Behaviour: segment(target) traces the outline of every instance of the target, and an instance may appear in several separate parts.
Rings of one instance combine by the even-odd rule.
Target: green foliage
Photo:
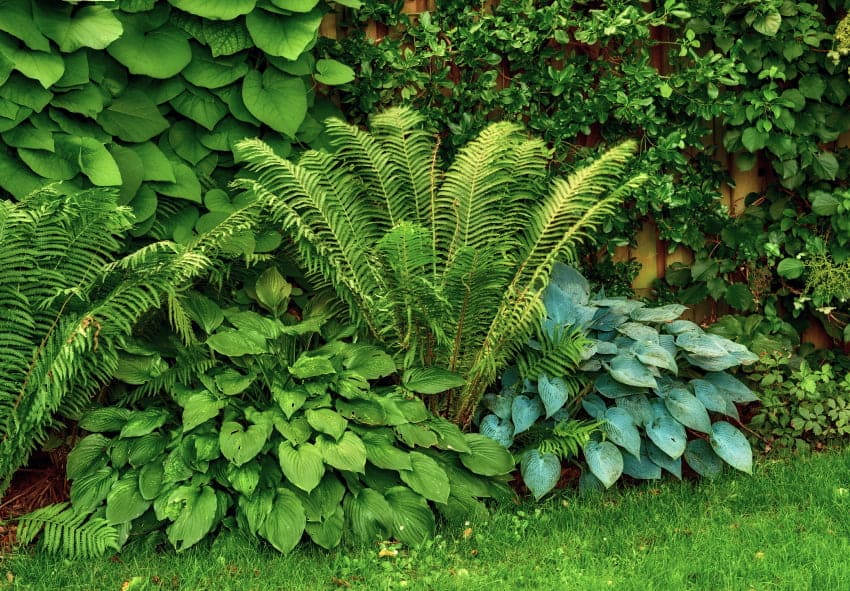
[[[4,311],[0,326],[0,340],[4,353],[0,369],[0,423],[4,435],[0,443],[0,492],[4,491],[14,471],[26,461],[32,448],[44,440],[48,429],[62,416],[74,418],[112,375],[118,359],[117,348],[146,311],[159,307],[163,297],[172,296],[212,267],[222,245],[235,234],[253,227],[253,209],[235,210],[216,230],[184,246],[169,242],[158,242],[116,260],[123,234],[131,225],[132,216],[128,208],[118,206],[115,191],[96,189],[61,196],[49,190],[35,193],[18,202],[0,201],[0,307]]]
[[[749,377],[760,389],[761,406],[751,420],[750,425],[760,437],[766,448],[787,447],[807,452],[812,446],[819,447],[832,441],[840,440],[850,433],[850,374],[844,373],[843,379],[839,369],[827,363],[813,369],[805,359],[795,370],[791,365],[789,356],[774,355],[762,358]]]
[[[502,393],[484,397],[489,414],[481,419],[480,431],[509,448],[515,436],[530,428],[538,419],[554,417],[557,422],[541,423],[551,429],[554,440],[564,437],[564,425],[582,409],[596,421],[590,430],[572,430],[584,435],[583,452],[589,471],[583,477],[585,488],[594,482],[608,488],[623,474],[640,479],[660,479],[663,469],[681,479],[683,458],[693,470],[704,477],[715,477],[724,462],[748,474],[752,467],[752,449],[743,434],[724,419],[740,420],[734,403],[757,400],[748,387],[725,371],[732,367],[752,364],[759,358],[739,343],[705,332],[689,320],[677,320],[686,308],[678,304],[649,308],[643,302],[600,295],[592,298],[589,284],[575,269],[559,263],[544,294],[547,314],[542,331],[551,338],[570,330],[573,340],[587,345],[573,354],[574,367],[564,376],[533,372],[504,380]],[[523,461],[537,469],[523,471],[523,478],[538,499],[556,484],[554,476],[557,456],[538,443],[524,451]],[[592,382],[582,388],[583,379],[576,376],[577,370],[585,371]]]
[[[375,346],[341,340],[350,332],[331,319],[331,310],[317,297],[298,307],[289,297],[300,292],[273,267],[248,277],[230,307],[223,307],[196,291],[181,298],[190,317],[191,349],[208,364],[187,359],[181,337],[156,331],[153,340],[131,340],[120,358],[118,375],[126,382],[126,390],[116,389],[115,400],[126,404],[96,408],[83,415],[79,426],[89,432],[70,453],[67,466],[73,510],[82,516],[102,517],[120,532],[120,546],[134,533],[160,532],[180,552],[222,528],[235,528],[266,541],[282,553],[292,550],[305,534],[317,545],[332,549],[344,538],[372,541],[393,538],[409,544],[419,543],[434,534],[435,510],[451,520],[487,514],[480,499],[506,493],[502,477],[513,469],[513,457],[497,444],[476,434],[463,435],[456,425],[432,415],[421,401],[391,379],[396,367],[390,356]],[[142,410],[130,410],[127,400],[140,400]]]
[[[38,537],[40,548],[51,554],[61,554],[75,558],[94,558],[102,555],[109,549],[118,550],[118,532],[106,519],[79,514],[69,507],[69,503],[59,503],[38,509],[21,518],[18,523],[17,542],[23,545],[28,545]]]
[[[332,154],[310,150],[295,163],[283,159],[259,139],[240,142],[240,154],[257,176],[238,183],[269,203],[273,218],[280,221],[296,242],[298,257],[313,277],[324,278],[349,307],[352,319],[390,349],[403,369],[437,366],[458,373],[467,383],[445,382],[439,391],[447,391],[432,406],[463,426],[468,424],[484,390],[538,326],[543,310],[540,298],[551,268],[558,257],[575,258],[575,246],[612,213],[624,196],[643,182],[642,175],[620,180],[635,145],[628,143],[614,148],[567,178],[547,182],[547,153],[540,141],[526,137],[517,124],[494,123],[461,150],[451,165],[441,165],[433,138],[422,128],[423,116],[409,109],[394,109],[372,117],[370,134],[336,120],[328,120],[328,133],[336,151]]]
[[[275,148],[287,154],[293,144],[322,144],[320,121],[339,111],[316,90],[316,84],[333,85],[350,81],[354,72],[314,50],[320,22],[331,7],[327,2],[280,2],[274,3],[173,0],[73,4],[40,0],[8,0],[3,3],[3,21],[0,25],[0,190],[19,199],[39,187],[61,180],[63,194],[93,186],[120,187],[119,204],[130,207],[135,217],[132,235],[186,243],[225,217],[232,207],[221,191],[235,174],[234,144],[238,139],[275,133]],[[278,244],[270,233],[263,239],[244,241],[238,246],[242,253],[268,252]]]

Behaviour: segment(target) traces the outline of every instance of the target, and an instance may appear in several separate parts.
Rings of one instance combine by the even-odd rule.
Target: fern
[[[578,455],[585,445],[591,440],[591,436],[602,429],[603,422],[569,419],[558,423],[553,429],[541,428],[532,430],[525,439],[526,449],[536,448],[542,454],[550,453],[555,455],[561,460]]]
[[[445,168],[436,156],[437,142],[424,130],[422,117],[411,109],[395,108],[371,118],[369,133],[333,119],[327,124],[335,151],[331,154],[308,151],[295,163],[282,159],[260,140],[244,140],[237,146],[253,177],[237,180],[237,186],[251,190],[291,236],[300,261],[317,284],[324,279],[348,307],[351,318],[395,354],[399,364],[406,368],[419,365],[447,367],[464,375],[466,385],[441,397],[441,412],[462,425],[468,425],[484,390],[539,326],[544,311],[540,296],[556,259],[574,260],[576,247],[644,179],[636,177],[620,182],[636,145],[623,143],[562,181],[547,182],[548,154],[542,142],[528,137],[516,123],[494,123],[460,151],[455,161]]]
[[[61,554],[70,558],[93,558],[101,556],[109,549],[119,550],[119,533],[115,526],[109,524],[106,519],[77,513],[66,503],[60,503],[41,508],[19,518],[17,534],[18,542],[23,545],[31,544],[38,536],[41,548],[51,554]]]

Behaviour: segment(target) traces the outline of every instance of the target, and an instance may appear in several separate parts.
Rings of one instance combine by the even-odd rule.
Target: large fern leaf
[[[29,545],[38,537],[41,548],[52,554],[61,554],[71,558],[94,558],[102,556],[108,550],[119,550],[119,531],[105,519],[77,513],[66,503],[59,503],[38,509],[18,519],[17,540],[23,545]]]

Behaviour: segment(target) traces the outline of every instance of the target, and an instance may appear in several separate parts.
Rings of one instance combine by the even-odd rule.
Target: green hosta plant
[[[645,179],[641,176],[622,179],[635,143],[619,145],[565,179],[549,180],[546,173],[549,155],[542,141],[528,138],[516,123],[493,123],[464,147],[448,167],[438,160],[435,138],[423,129],[423,118],[413,110],[397,108],[371,118],[371,133],[332,119],[327,132],[336,150],[331,154],[311,150],[292,163],[258,140],[240,142],[240,155],[256,175],[239,183],[270,203],[272,214],[293,237],[301,263],[313,274],[324,278],[349,307],[352,319],[372,337],[387,347],[404,369],[443,367],[459,374],[463,379],[448,379],[433,393],[440,393],[433,407],[460,425],[468,425],[485,389],[531,336],[544,315],[541,294],[557,258],[573,259],[575,246],[619,205],[622,199]]]
[[[410,390],[388,378],[397,370],[392,358],[374,345],[347,342],[321,303],[313,301],[298,319],[289,308],[292,286],[272,267],[247,290],[267,312],[244,305],[223,308],[200,293],[184,299],[197,349],[189,355],[181,341],[131,344],[122,359],[117,374],[131,386],[122,396],[126,400],[149,397],[142,411],[122,405],[96,408],[83,417],[78,426],[89,433],[70,453],[67,466],[73,511],[116,530],[115,544],[122,545],[131,531],[162,530],[178,551],[191,546],[221,527],[235,527],[265,540],[281,552],[290,551],[305,534],[320,547],[332,548],[345,537],[370,541],[391,538],[416,544],[434,533],[436,510],[449,518],[470,519],[485,512],[480,500],[505,491],[498,481],[514,467],[512,456],[496,443],[478,434],[463,434],[456,425],[432,415]],[[428,390],[428,378],[420,376],[413,384]]]
[[[541,331],[551,340],[566,332],[579,330],[584,336],[585,350],[574,358],[579,371],[564,376],[545,372],[521,376],[523,380],[509,380],[501,395],[485,398],[490,414],[482,418],[482,432],[510,446],[512,436],[544,417],[563,421],[581,409],[602,425],[600,431],[587,434],[582,450],[589,470],[582,477],[584,487],[611,486],[622,474],[643,479],[660,478],[663,469],[681,478],[683,460],[699,475],[711,478],[720,472],[724,462],[744,472],[751,472],[752,452],[745,436],[724,418],[739,419],[735,403],[757,400],[749,388],[725,370],[758,360],[748,349],[720,336],[709,334],[692,322],[678,319],[686,307],[675,304],[650,309],[641,302],[620,298],[591,297],[589,284],[576,270],[565,265],[558,265],[544,294],[547,316]],[[558,457],[539,445],[522,453],[524,479],[538,498],[555,485],[560,468]]]

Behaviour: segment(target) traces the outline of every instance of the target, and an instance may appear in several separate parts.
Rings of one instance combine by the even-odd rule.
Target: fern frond
[[[601,430],[604,422],[569,419],[558,423],[553,429],[549,430],[542,427],[534,428],[523,441],[526,449],[536,448],[542,453],[551,453],[559,457],[562,461],[570,457],[577,456],[582,448],[589,442],[593,434]]]
[[[517,366],[522,378],[537,380],[540,375],[564,378],[572,388],[573,392],[577,392],[580,388],[580,379],[570,379],[576,372],[584,357],[588,341],[580,328],[555,326],[551,333],[538,324],[535,336],[536,349],[527,348],[517,357]]]
[[[71,558],[94,558],[102,556],[108,549],[119,550],[118,530],[105,519],[77,513],[66,503],[59,503],[38,509],[19,518],[17,536],[20,543],[24,545],[31,544],[38,536],[41,548],[51,554],[61,554]]]

